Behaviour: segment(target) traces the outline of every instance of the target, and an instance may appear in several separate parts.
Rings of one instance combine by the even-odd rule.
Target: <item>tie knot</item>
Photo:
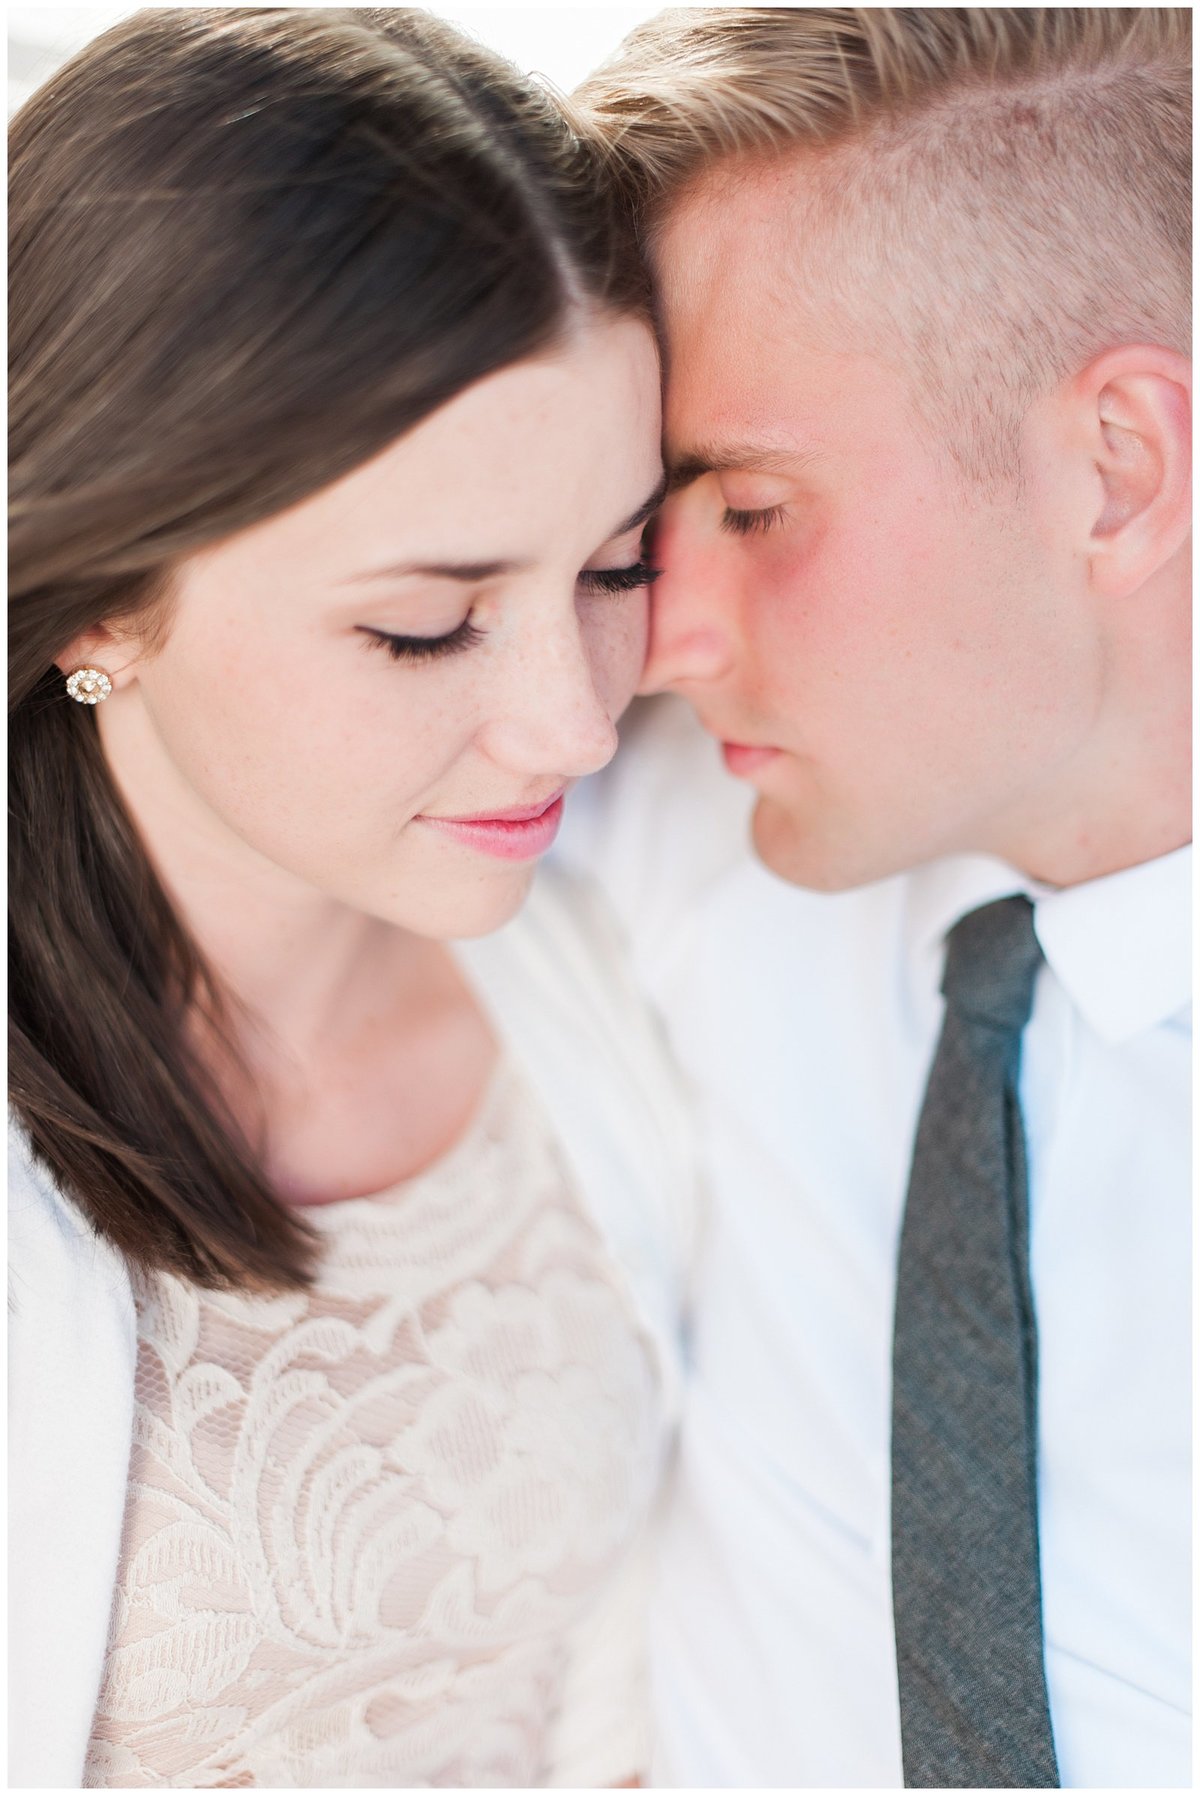
[[[986,905],[964,916],[949,933],[942,987],[948,1006],[958,1013],[1019,1034],[1029,1017],[1041,952],[1034,929],[1032,903],[1018,894]]]

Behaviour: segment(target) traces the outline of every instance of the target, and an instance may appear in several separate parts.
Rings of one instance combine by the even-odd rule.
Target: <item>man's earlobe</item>
[[[1087,430],[1102,497],[1086,544],[1092,588],[1118,597],[1136,590],[1178,552],[1190,530],[1190,363],[1184,355],[1157,347],[1125,346],[1096,359],[1080,378],[1076,394],[1091,416]]]

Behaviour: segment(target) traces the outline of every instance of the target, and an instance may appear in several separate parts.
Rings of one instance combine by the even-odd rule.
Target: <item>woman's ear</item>
[[[135,637],[109,625],[101,624],[77,636],[56,659],[56,664],[65,677],[80,667],[100,668],[109,676],[115,691],[134,683],[144,647]]]
[[[1154,346],[1124,346],[1096,358],[1073,384],[1073,401],[1099,484],[1099,494],[1086,547],[1092,589],[1118,598],[1136,591],[1176,554],[1190,531],[1191,460],[1190,362],[1181,354]]]

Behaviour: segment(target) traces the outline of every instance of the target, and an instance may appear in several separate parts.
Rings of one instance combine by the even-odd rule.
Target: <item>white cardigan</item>
[[[132,1429],[136,1318],[126,1266],[36,1164],[19,1129],[10,1135],[9,1787],[79,1787],[103,1669],[118,1561]],[[679,1393],[678,1326],[694,1227],[693,1140],[685,1099],[657,1030],[627,972],[622,944],[594,892],[545,867],[522,914],[497,935],[454,946],[457,958],[497,1030],[545,1105],[580,1188],[610,1249],[623,1267],[643,1322],[659,1346],[669,1415],[676,1413]],[[565,1738],[556,1743],[554,1783],[571,1784],[606,1751],[603,1741]],[[606,1642],[620,1627],[598,1616],[592,1657],[583,1656],[576,1674],[596,1682],[610,1675]],[[629,1773],[614,1757],[615,1776]]]

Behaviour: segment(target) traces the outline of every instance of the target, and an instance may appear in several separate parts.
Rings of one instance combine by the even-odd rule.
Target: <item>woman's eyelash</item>
[[[786,509],[782,504],[755,510],[741,510],[726,508],[721,521],[721,529],[731,533],[745,535],[767,531],[782,522],[786,514]]]
[[[410,663],[462,653],[483,640],[485,635],[468,618],[452,632],[439,637],[405,636],[376,630],[367,626],[355,627],[368,638],[369,646],[383,648],[394,661]],[[592,593],[621,594],[651,585],[659,577],[661,570],[642,560],[631,567],[581,571],[578,583]]]
[[[393,634],[372,629],[365,626],[356,626],[369,640],[371,646],[383,648],[393,660],[400,662],[413,662],[461,653],[470,648],[483,639],[484,633],[475,627],[468,618],[452,632],[439,637],[413,637]]]
[[[579,584],[589,591],[610,594],[620,594],[650,586],[659,578],[662,570],[643,560],[628,567],[608,569],[584,569],[579,576]]]

